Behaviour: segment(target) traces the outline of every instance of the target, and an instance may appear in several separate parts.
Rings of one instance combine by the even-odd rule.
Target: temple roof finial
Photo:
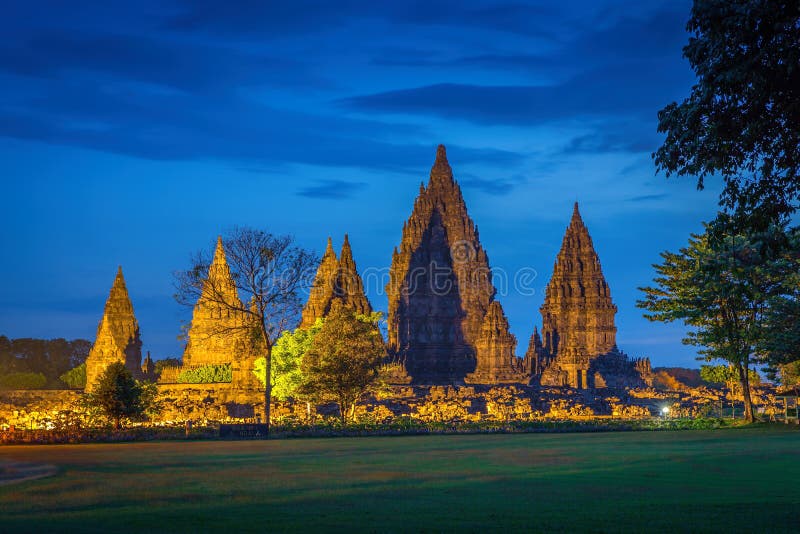
[[[444,145],[440,144],[437,149],[437,153],[435,161],[431,170],[430,177],[429,187],[435,182],[439,182],[443,181],[453,183],[453,177],[452,170],[447,159],[446,150]]]

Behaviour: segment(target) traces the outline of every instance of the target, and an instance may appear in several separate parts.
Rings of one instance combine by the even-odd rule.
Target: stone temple
[[[103,316],[98,326],[96,339],[86,360],[86,390],[91,391],[99,377],[109,364],[116,362],[122,362],[138,379],[141,375],[142,359],[142,344],[138,323],[134,314],[134,310],[127,290],[121,267],[119,267],[104,309]]]
[[[403,227],[400,246],[394,250],[390,271],[390,280],[386,287],[388,299],[388,350],[402,364],[415,383],[439,384],[464,383],[469,378],[487,380],[512,372],[512,368],[497,370],[494,361],[513,354],[515,341],[508,331],[506,320],[499,303],[494,304],[487,323],[485,319],[495,296],[487,255],[480,244],[478,230],[470,218],[459,185],[455,180],[446,156],[445,146],[439,145],[427,186],[422,184],[411,215]],[[478,361],[485,355],[488,361]]]
[[[565,386],[580,388],[641,384],[649,373],[649,360],[631,360],[617,349],[614,305],[590,236],[576,204],[541,309],[543,324],[541,333],[535,328],[524,359],[515,356],[516,342],[500,303],[494,300],[495,293],[487,255],[480,243],[477,227],[469,217],[460,187],[454,179],[444,146],[439,145],[427,186],[422,184],[411,215],[404,225],[400,246],[394,250],[388,286],[388,348],[391,355],[404,366],[415,384],[457,384],[538,383],[544,386]]]
[[[643,380],[639,368],[649,374],[649,361],[631,361],[617,349],[615,318],[617,308],[612,302],[609,288],[602,271],[600,262],[587,228],[582,219],[577,201],[554,266],[553,274],[546,288],[544,302],[540,309],[543,322],[541,336],[536,329],[531,338],[526,356],[529,368],[543,386],[568,386],[580,389],[610,385],[638,385]]]
[[[338,300],[358,314],[366,315],[372,313],[372,307],[364,292],[363,282],[359,274],[353,256],[348,236],[346,233],[338,260],[333,249],[332,240],[328,238],[327,248],[322,258],[311,289],[307,303],[302,312],[300,328],[308,328],[319,318],[324,317],[328,314],[334,300]]]
[[[209,365],[231,364],[234,383],[240,386],[251,387],[256,385],[250,370],[257,354],[250,334],[252,330],[247,327],[248,315],[235,309],[243,307],[228,264],[222,240],[218,238],[214,255],[199,298],[193,309],[192,319],[187,336],[188,340],[183,355],[183,368],[187,369]]]

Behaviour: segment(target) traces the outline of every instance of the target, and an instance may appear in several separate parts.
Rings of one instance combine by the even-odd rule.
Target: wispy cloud
[[[316,184],[304,187],[297,192],[298,195],[311,198],[320,199],[342,199],[349,198],[368,187],[368,184],[361,182],[349,182],[342,180],[319,180]]]

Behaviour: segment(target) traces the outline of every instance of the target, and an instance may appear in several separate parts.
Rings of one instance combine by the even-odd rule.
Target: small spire
[[[439,144],[437,148],[436,164],[441,162],[446,164],[448,163],[447,161],[446,148],[443,144]]]
[[[577,200],[574,204],[573,213],[571,218],[570,225],[571,226],[576,223],[583,223],[579,208],[579,206]]]
[[[114,281],[112,285],[112,291],[116,288],[121,288],[125,290],[126,286],[121,265],[119,265]]]
[[[453,182],[452,170],[447,159],[445,146],[440,144],[437,149],[436,159],[430,173],[430,177],[429,188],[436,181],[446,181]]]
[[[223,265],[227,266],[227,261],[223,243],[222,237],[218,235],[217,241],[214,254],[212,261],[212,266],[219,266]]]
[[[333,251],[332,238],[329,236],[327,239],[327,244],[325,253],[326,255],[330,252],[331,253],[335,252]]]
[[[349,240],[348,234],[345,234],[340,254],[340,261],[348,261],[353,262],[352,256],[352,252]]]

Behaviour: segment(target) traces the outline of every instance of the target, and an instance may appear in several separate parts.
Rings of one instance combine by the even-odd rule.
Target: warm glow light
[[[666,415],[668,414],[670,410],[668,406],[667,408],[666,406],[662,408],[662,412],[665,416]]]

